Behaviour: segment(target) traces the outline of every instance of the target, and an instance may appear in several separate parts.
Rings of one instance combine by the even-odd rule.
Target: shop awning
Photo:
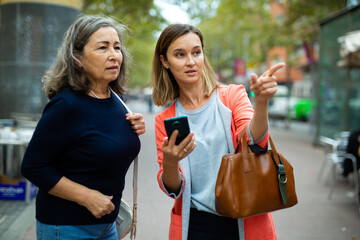
[[[356,31],[349,32],[345,35],[338,38],[338,42],[340,43],[340,52],[341,60],[338,61],[337,64],[338,67],[349,68],[360,68],[360,30]]]

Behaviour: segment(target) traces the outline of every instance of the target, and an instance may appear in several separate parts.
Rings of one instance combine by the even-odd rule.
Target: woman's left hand
[[[277,79],[273,74],[278,70],[285,66],[285,64],[284,63],[280,63],[273,66],[266,71],[259,77],[255,74],[251,75],[250,87],[253,92],[255,97],[255,101],[262,102],[266,102],[276,93],[277,89]]]
[[[138,113],[134,113],[132,114],[126,114],[126,119],[129,120],[132,126],[132,128],[134,131],[138,136],[144,134],[145,132],[145,120],[144,122],[142,114]]]

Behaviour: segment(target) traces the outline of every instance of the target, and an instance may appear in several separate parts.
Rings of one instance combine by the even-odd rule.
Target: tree
[[[159,10],[153,2],[153,0],[139,0],[135,1],[115,0],[85,0],[85,13],[90,14],[101,14],[114,17],[127,26],[129,29],[126,40],[127,49],[133,57],[133,63],[130,67],[129,81],[128,82],[129,87],[144,87],[149,85],[150,72],[153,53],[155,46],[155,37],[156,32],[160,31],[160,25],[165,22]]]
[[[219,3],[216,16],[212,18],[202,21],[199,26],[205,36],[207,49],[208,54],[215,69],[233,68],[233,62],[235,58],[242,58],[246,60],[248,66],[252,65],[260,69],[260,64],[266,61],[267,52],[269,48],[276,44],[274,34],[277,30],[278,26],[274,20],[272,19],[268,10],[269,6],[269,0],[258,0],[258,1],[244,0],[240,1],[224,0]]]
[[[282,46],[287,48],[291,55],[297,47],[302,47],[304,42],[312,44],[317,31],[316,25],[319,20],[346,6],[347,0],[251,0],[234,1],[230,0],[171,0],[167,2],[177,5],[188,13],[192,24],[196,25],[202,32],[205,38],[205,52],[209,58],[215,70],[222,69],[233,69],[233,62],[235,58],[242,58],[246,60],[248,66],[252,66],[260,72],[262,64],[266,63],[269,49],[275,46]],[[116,17],[131,29],[127,42],[127,46],[134,58],[134,62],[129,83],[130,87],[139,86],[147,86],[151,67],[151,60],[156,40],[156,34],[161,31],[161,27],[167,22],[162,18],[159,10],[152,0],[127,1],[109,0],[85,0],[85,12],[91,14],[103,14]],[[279,2],[284,8],[284,14],[276,17],[270,15],[270,4],[275,1]],[[290,55],[288,59],[295,58]]]
[[[268,54],[268,50],[275,46],[287,47],[289,54],[288,60],[295,59],[292,53],[295,53],[297,48],[304,46],[304,43],[312,45],[316,39],[314,39],[318,30],[317,25],[319,20],[345,7],[347,0],[335,0],[331,1],[325,0],[243,0],[239,1],[225,0],[218,1],[214,0],[204,0],[210,6],[217,6],[216,12],[209,17],[203,16],[202,11],[199,11],[197,16],[202,19],[198,25],[205,37],[205,43],[206,51],[214,68],[219,69],[232,68],[234,58],[242,58],[246,60],[248,65],[252,65],[259,70],[262,64],[266,63]],[[285,13],[275,16],[270,15],[270,4],[275,1],[281,4]],[[191,4],[195,0],[173,0],[176,2]],[[290,67],[292,62],[287,62]]]
[[[326,0],[287,0],[287,10],[285,14],[286,18],[285,25],[290,26],[291,31],[293,38],[301,39],[307,42],[311,41],[313,34],[318,31],[318,21],[323,18],[330,15],[346,6],[347,0],[334,0],[330,1]]]
[[[171,4],[176,5],[183,9],[189,16],[191,20],[191,24],[195,24],[194,25],[198,24],[206,19],[210,18],[216,15],[216,11],[221,1],[222,0],[168,0],[167,2]]]

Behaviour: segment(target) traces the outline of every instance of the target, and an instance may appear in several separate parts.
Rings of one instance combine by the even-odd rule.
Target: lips
[[[196,70],[192,70],[194,69],[190,70],[189,70],[184,73],[190,74],[193,73],[196,73]]]
[[[116,70],[119,68],[117,67],[119,66],[115,65],[107,68],[105,69],[112,70]]]

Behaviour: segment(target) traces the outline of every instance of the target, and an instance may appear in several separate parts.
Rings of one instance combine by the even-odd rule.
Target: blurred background
[[[243,0],[239,1],[225,0],[140,0],[133,1],[101,0],[0,0],[0,119],[24,119],[36,120],[48,100],[42,91],[41,77],[54,59],[64,32],[80,13],[93,14],[102,14],[115,17],[130,28],[126,43],[133,57],[129,82],[128,99],[149,99],[152,90],[148,88],[153,50],[158,36],[162,29],[171,23],[186,23],[194,25],[200,29],[205,37],[205,51],[221,83],[226,84],[234,83],[248,85],[250,73],[260,74],[270,66],[279,62],[285,62],[287,67],[278,73],[279,91],[270,103],[270,115],[272,119],[284,121],[286,128],[290,121],[305,121],[312,125],[315,143],[320,136],[332,137],[338,131],[347,130],[351,131],[359,126],[360,118],[359,44],[355,49],[352,40],[358,41],[360,25],[360,9],[357,0]]]
[[[17,113],[40,114],[47,100],[41,89],[41,77],[56,55],[56,50],[66,29],[81,12],[88,14],[103,14],[115,17],[130,28],[126,44],[134,59],[129,81],[129,98],[141,97],[148,85],[153,51],[155,43],[160,31],[169,23],[187,23],[197,26],[205,35],[205,51],[221,83],[227,84],[232,83],[248,85],[249,77],[252,72],[261,73],[272,64],[285,61],[287,67],[277,74],[279,81],[279,91],[271,102],[270,114],[273,119],[310,121],[314,126],[315,141],[319,135],[330,136],[340,130],[352,130],[360,121],[360,100],[359,61],[352,63],[348,62],[348,56],[341,56],[342,44],[349,33],[360,29],[360,11],[357,0],[244,0],[240,1],[222,0],[145,0],[129,1],[107,0],[48,0],[34,1],[0,0],[0,14],[1,18],[0,37],[0,118],[13,118]]]
[[[45,105],[48,101],[42,89],[41,77],[55,59],[58,47],[66,30],[80,13],[111,16],[128,26],[126,45],[133,58],[128,81],[128,92],[124,97],[132,111],[144,113],[148,131],[141,137],[142,145],[140,171],[139,210],[139,239],[166,239],[172,200],[164,197],[157,185],[155,178],[157,170],[155,145],[154,116],[164,108],[153,105],[149,83],[153,52],[159,34],[170,23],[182,23],[194,25],[203,32],[205,53],[221,84],[244,84],[252,101],[249,83],[251,73],[261,74],[269,67],[280,62],[285,62],[287,67],[275,73],[278,79],[278,91],[269,104],[271,131],[279,149],[291,160],[296,170],[299,207],[274,214],[279,239],[346,240],[359,238],[360,187],[359,172],[355,171],[352,178],[343,178],[344,147],[347,143],[350,132],[360,127],[360,0],[135,0],[0,0],[0,240],[35,240],[34,214],[36,187],[20,176],[20,165],[24,152]],[[126,188],[124,196],[131,199],[132,191],[131,186]],[[333,201],[327,201],[335,188]],[[131,183],[132,175],[128,173],[127,182]],[[154,219],[154,211],[159,217]]]

